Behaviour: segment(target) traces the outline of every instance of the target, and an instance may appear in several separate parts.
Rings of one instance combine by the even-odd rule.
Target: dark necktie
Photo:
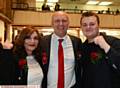
[[[58,83],[57,88],[64,88],[64,57],[62,43],[63,39],[58,39],[59,43],[58,50]]]

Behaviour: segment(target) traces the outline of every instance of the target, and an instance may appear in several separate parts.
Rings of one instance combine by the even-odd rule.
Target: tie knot
[[[63,43],[61,42],[65,39],[58,39],[59,43]]]

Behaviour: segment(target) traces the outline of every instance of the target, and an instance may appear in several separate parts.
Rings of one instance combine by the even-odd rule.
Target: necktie
[[[63,39],[59,39],[58,42],[59,40],[58,53],[58,84],[57,88],[64,88],[64,57],[62,43]]]

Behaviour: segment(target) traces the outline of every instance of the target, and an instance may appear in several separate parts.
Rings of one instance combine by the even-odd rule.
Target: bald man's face
[[[52,19],[52,25],[54,29],[55,34],[59,36],[60,37],[64,37],[66,35],[67,31],[67,30],[69,27],[69,19],[66,13],[62,12],[57,12],[53,14]]]

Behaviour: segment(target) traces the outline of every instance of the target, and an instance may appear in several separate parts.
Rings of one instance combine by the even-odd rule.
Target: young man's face
[[[88,17],[84,17],[81,22],[81,26],[83,34],[85,35],[87,39],[92,39],[98,35],[99,31],[99,25],[97,21],[97,18],[94,16],[90,16]]]

